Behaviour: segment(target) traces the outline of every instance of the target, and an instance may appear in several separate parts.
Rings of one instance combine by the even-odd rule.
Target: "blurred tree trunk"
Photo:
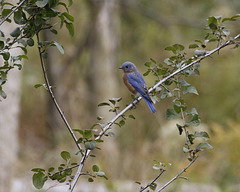
[[[110,113],[103,107],[97,107],[98,103],[105,101],[113,97],[119,97],[118,82],[118,74],[117,76],[118,70],[117,60],[120,36],[119,23],[119,9],[117,0],[103,0],[99,1],[94,1],[96,5],[98,10],[95,21],[94,40],[91,41],[91,55],[89,73],[90,74],[89,81],[89,92],[92,103],[92,116],[94,117],[97,115],[103,116],[107,122],[110,118],[116,114]],[[119,150],[117,150],[117,145],[116,140],[107,138],[102,145],[105,155],[106,159],[103,160],[110,166],[113,174],[118,174],[117,166],[119,158]],[[108,154],[112,154],[110,159]]]
[[[3,88],[7,95],[6,99],[1,98],[0,105],[0,163],[1,167],[0,176],[0,186],[1,192],[11,192],[11,186],[16,162],[17,158],[18,150],[18,135],[19,121],[20,99],[21,73],[17,68],[16,68],[11,70],[10,70],[7,77],[7,81]],[[14,30],[15,26],[13,22],[11,23],[5,23],[1,26],[1,30],[6,34],[8,34]],[[17,55],[21,53],[19,50],[15,49],[10,51],[12,55]],[[3,60],[0,59],[0,62],[3,63]],[[16,1],[11,1],[12,4]]]
[[[117,80],[117,57],[119,41],[119,20],[118,5],[117,0],[102,0],[100,1],[94,1],[98,11],[95,22],[94,38],[91,42],[91,55],[89,73],[89,92],[92,103],[93,114],[96,114],[96,108],[98,103],[102,101],[106,100],[112,97],[118,97]]]

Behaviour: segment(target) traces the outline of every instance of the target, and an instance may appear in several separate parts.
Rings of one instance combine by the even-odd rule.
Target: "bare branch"
[[[144,187],[141,187],[140,191],[138,192],[142,192],[150,186],[154,184],[154,182],[167,170],[163,169],[160,169],[160,171],[156,178],[150,183]]]
[[[44,76],[44,77],[48,91],[58,111],[66,126],[71,135],[80,151],[82,151],[83,150],[81,146],[77,141],[77,139],[70,126],[63,112],[58,104],[56,99],[54,95],[50,84],[48,78],[46,68],[44,64],[44,62],[43,60],[41,46],[39,45],[40,41],[39,37],[39,33],[40,32],[36,33],[38,45],[38,48],[40,59],[41,64]]]
[[[163,186],[159,189],[156,191],[158,192],[162,191],[164,189],[174,181],[180,176],[183,174],[181,173],[183,173],[195,162],[198,157],[197,155],[193,160],[192,158],[192,161],[183,169],[174,177]]]

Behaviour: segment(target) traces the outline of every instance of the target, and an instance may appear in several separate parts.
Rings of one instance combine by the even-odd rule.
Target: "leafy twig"
[[[164,185],[159,189],[156,191],[158,192],[162,191],[164,189],[174,181],[180,176],[182,175],[180,174],[182,174],[195,162],[198,157],[197,155],[195,158],[193,158],[191,162],[183,169],[174,177],[170,180]]]
[[[239,39],[240,35],[239,33],[238,35],[233,38],[233,40],[230,40],[226,42],[222,45],[208,52],[203,56],[201,56],[197,59],[187,65],[182,62],[182,67],[178,69],[168,76],[161,80],[155,85],[151,88],[150,87],[149,92],[153,91],[162,84],[172,77],[199,62],[217,52],[228,45],[235,44],[234,40]],[[119,113],[110,121],[108,123],[102,130],[99,135],[94,139],[96,140],[100,139],[111,127],[118,118],[121,117],[130,109],[142,99],[142,97],[138,97],[131,103]],[[79,164],[79,166],[76,174],[69,187],[68,192],[72,192],[78,180],[81,175],[85,162],[92,150],[88,149],[87,149],[86,153],[83,156]],[[196,160],[198,156],[196,156],[189,164],[188,166],[183,169],[181,173],[176,176],[166,184],[160,190],[160,191],[164,188],[168,186],[169,184],[175,180]]]
[[[1,26],[11,15],[21,7],[26,0],[24,0],[20,2],[19,5],[14,8],[6,17],[1,20],[0,25]]]
[[[54,95],[48,79],[46,67],[45,67],[43,59],[42,54],[40,43],[39,32],[37,33],[36,34],[38,44],[38,48],[40,59],[41,64],[44,76],[44,77],[48,91],[58,111],[65,124],[68,129],[68,131],[69,131],[77,146],[80,151],[82,151],[83,150],[81,146],[77,141],[77,139],[70,126],[63,112],[58,104],[56,99]]]

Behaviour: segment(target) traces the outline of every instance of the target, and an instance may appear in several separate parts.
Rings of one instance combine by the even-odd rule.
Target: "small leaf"
[[[186,87],[191,85],[183,79],[182,78],[179,82],[180,87],[181,86],[185,86]]]
[[[0,96],[4,99],[6,99],[7,98],[7,94],[1,89],[0,90]]]
[[[72,36],[73,38],[74,34],[74,25],[71,23],[69,23],[65,21],[66,27],[68,29],[70,36]]]
[[[146,67],[150,67],[152,63],[151,62],[147,62],[144,64]]]
[[[187,113],[186,111],[186,115],[193,115],[197,114],[198,116],[198,113],[196,109],[197,108],[194,108],[190,109]]]
[[[137,119],[134,117],[136,116],[130,115],[128,117],[133,119]]]
[[[184,96],[185,95],[189,93],[192,93],[198,95],[199,95],[195,87],[194,86],[190,86],[186,88],[183,92]]]
[[[70,153],[66,151],[62,151],[61,153],[61,157],[67,162],[71,159],[71,157]]]
[[[94,172],[98,172],[99,171],[99,167],[97,165],[93,165],[92,168],[93,173]]]
[[[179,135],[181,135],[183,131],[183,126],[182,126],[178,124],[176,124],[177,127],[179,131]]]
[[[35,173],[32,178],[33,180],[33,184],[35,188],[40,189],[42,188],[47,179],[47,178],[44,174],[43,172],[37,172],[39,173]]]
[[[200,143],[196,148],[196,150],[207,149],[213,149],[213,147],[208,143]]]
[[[31,38],[27,40],[27,44],[30,46],[34,46],[34,40]]]
[[[50,172],[54,171],[55,168],[54,167],[50,167],[48,170],[48,172]]]
[[[94,182],[94,181],[90,176],[88,179],[88,182]]]
[[[98,103],[98,107],[103,106],[110,106],[110,104],[106,102],[104,102],[99,104]]]
[[[209,138],[209,137],[208,133],[204,131],[202,132],[200,132],[196,131],[193,136],[195,138],[203,138],[204,140],[208,140]]]
[[[48,0],[38,0],[36,3],[37,6],[41,8],[42,8],[48,4]]]
[[[187,153],[193,150],[187,148],[183,146],[183,152]]]
[[[190,49],[198,48],[200,46],[197,44],[190,44],[189,46],[189,50]]]
[[[66,12],[63,13],[63,14],[69,21],[74,22],[74,17]]]
[[[87,149],[92,150],[96,148],[96,141],[86,141],[84,144],[86,148]]]
[[[61,44],[60,44],[55,41],[53,41],[52,44],[55,45],[61,54],[64,54],[64,50]]]
[[[181,117],[180,116],[180,114],[176,113],[174,109],[167,109],[166,114],[166,119],[169,120],[177,118]]]
[[[123,121],[122,119],[119,123],[120,127],[122,127],[125,123],[124,119]]]
[[[44,85],[42,84],[36,84],[35,83],[34,88],[38,88]]]
[[[45,169],[39,168],[34,168],[30,171],[37,172],[45,172]]]
[[[198,115],[196,114],[194,115],[193,115],[192,119],[190,119],[187,123],[187,125],[194,126],[198,126],[200,124],[200,120]]]

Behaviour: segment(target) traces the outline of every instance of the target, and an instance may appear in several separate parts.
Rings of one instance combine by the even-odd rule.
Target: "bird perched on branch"
[[[142,96],[142,97],[146,102],[152,113],[156,112],[156,110],[150,97],[148,93],[148,90],[145,81],[142,76],[133,63],[129,62],[124,62],[121,67],[118,68],[121,69],[122,69],[124,73],[123,74],[122,79],[123,77],[123,81],[129,90],[131,92],[136,96]]]

